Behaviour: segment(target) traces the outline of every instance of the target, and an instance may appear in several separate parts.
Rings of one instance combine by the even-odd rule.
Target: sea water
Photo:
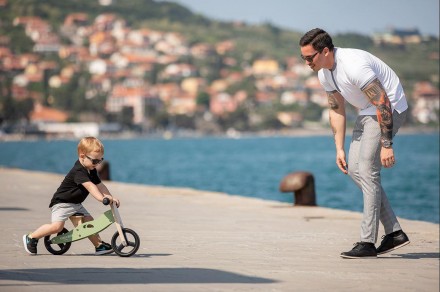
[[[285,202],[293,203],[293,193],[280,193],[279,184],[284,176],[294,171],[308,171],[314,175],[318,206],[357,211],[361,212],[363,204],[362,194],[348,176],[339,171],[335,163],[335,148],[332,136],[309,136],[307,137],[254,137],[235,139],[215,137],[176,139],[103,139],[105,146],[105,158],[110,164],[111,180],[123,182],[176,187],[184,187]],[[439,134],[423,134],[421,135],[397,135],[394,141],[396,164],[392,169],[382,169],[382,183],[396,215],[405,218],[439,223]],[[76,151],[77,141],[42,140],[36,141],[4,142],[0,143],[0,166],[67,174],[77,158]],[[346,146],[348,152],[349,138],[347,137]]]

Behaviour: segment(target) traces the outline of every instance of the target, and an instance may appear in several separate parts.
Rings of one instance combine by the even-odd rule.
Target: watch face
[[[383,147],[388,148],[393,144],[389,141],[385,141],[387,140],[383,141]]]

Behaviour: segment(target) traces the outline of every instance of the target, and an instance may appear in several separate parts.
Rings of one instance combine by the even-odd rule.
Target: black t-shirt
[[[73,167],[66,176],[60,186],[55,193],[50,203],[49,207],[59,203],[82,203],[87,197],[89,193],[88,190],[81,184],[90,181],[96,185],[101,182],[96,169],[90,170],[90,174],[87,169],[81,165],[78,159]]]

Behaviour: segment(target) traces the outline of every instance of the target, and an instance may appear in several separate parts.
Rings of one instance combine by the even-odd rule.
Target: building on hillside
[[[423,124],[427,124],[431,122],[439,123],[439,103],[440,99],[439,94],[439,89],[435,87],[432,83],[428,82],[419,82],[414,85],[413,97],[414,101],[412,111],[412,115],[415,120]]]
[[[217,116],[221,116],[225,114],[230,112],[234,112],[237,108],[238,106],[238,102],[229,94],[225,92],[221,92],[213,95],[210,100],[210,112],[215,115]]]
[[[206,80],[202,78],[193,77],[189,77],[182,80],[181,85],[182,90],[191,94],[195,96],[203,89],[206,84]]]
[[[70,137],[81,138],[85,136],[91,136],[98,137],[100,132],[98,123],[38,123],[37,125],[38,131],[43,132],[46,136],[65,137]]]
[[[410,29],[405,29],[389,28],[386,32],[374,34],[373,36],[373,40],[376,45],[384,45],[388,44],[393,45],[420,44],[423,39],[418,29],[414,28]]]
[[[197,43],[190,48],[190,54],[196,58],[204,59],[214,54],[215,50],[214,46],[206,43]]]
[[[307,93],[304,89],[299,89],[295,90],[292,90],[286,91],[281,94],[280,101],[282,105],[298,104],[304,106],[308,104],[310,99]]]
[[[197,70],[197,68],[191,64],[181,63],[177,64],[176,63],[166,66],[165,69],[160,73],[160,78],[165,80],[170,79],[174,80],[176,79],[180,79],[189,77],[196,76]]]
[[[196,108],[196,95],[186,92],[181,91],[178,95],[173,96],[167,106],[167,112],[174,115],[178,114],[183,115],[191,115],[195,112]]]
[[[69,116],[66,112],[53,108],[47,107],[40,104],[42,103],[36,102],[34,106],[34,108],[30,115],[30,119],[31,123],[43,123],[41,122],[47,123],[47,122],[51,123],[55,122],[59,123],[63,123],[66,122]]]
[[[328,105],[328,99],[327,95],[325,91],[322,87],[317,76],[313,75],[306,79],[306,80],[304,84],[309,95],[310,101],[321,106],[322,107],[327,107]]]
[[[304,118],[303,119],[303,114],[298,112],[278,112],[277,114],[277,118],[284,126],[289,127],[298,127],[302,125]]]
[[[217,53],[217,54],[221,55],[225,55],[225,54],[234,50],[235,48],[235,42],[231,40],[228,40],[217,43],[215,46],[215,49]]]
[[[252,66],[252,73],[255,75],[275,75],[279,73],[280,69],[278,61],[277,61],[273,59],[257,59],[259,60],[255,60]]]
[[[149,92],[146,86],[142,85],[128,86],[124,84],[116,84],[113,89],[110,95],[107,99],[106,104],[106,108],[107,112],[114,113],[119,113],[125,108],[132,108],[133,112],[133,124],[142,124],[145,119],[145,99],[149,97]]]

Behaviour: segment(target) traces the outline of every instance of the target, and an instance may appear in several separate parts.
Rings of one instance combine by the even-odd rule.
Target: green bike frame
[[[60,244],[70,242],[72,242],[83,239],[100,232],[105,229],[113,223],[115,222],[112,210],[107,210],[109,211],[104,212],[100,217],[92,221],[86,222],[79,225],[70,231],[64,234],[55,237],[51,239],[51,244]]]

